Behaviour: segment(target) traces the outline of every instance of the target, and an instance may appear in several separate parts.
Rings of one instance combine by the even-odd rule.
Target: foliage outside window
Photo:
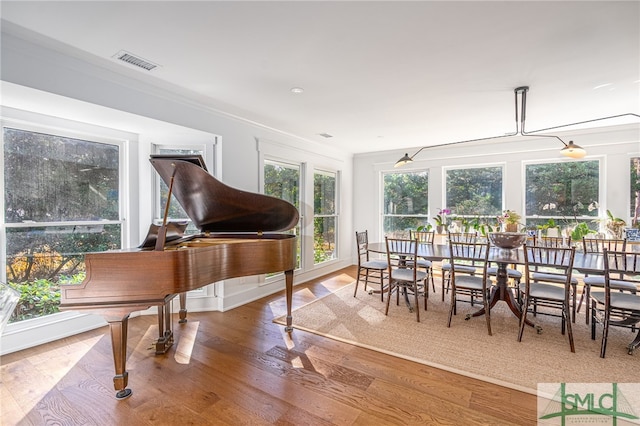
[[[316,264],[337,258],[336,248],[337,226],[337,184],[336,173],[321,171],[315,171],[314,176],[314,263]]]
[[[5,127],[3,127],[5,227],[6,245],[4,249],[6,265],[5,275],[8,283],[21,292],[21,299],[9,322],[37,317],[59,311],[59,283],[78,283],[84,279],[84,253],[120,248],[122,231],[119,215],[120,178],[119,147],[115,145]]]
[[[502,167],[497,167],[480,167],[460,169],[450,169],[446,171],[446,205],[456,216],[475,217],[480,216],[493,218],[502,213]]]
[[[503,207],[502,197],[503,189],[502,167],[481,167],[477,168],[451,169],[446,171],[446,206],[457,215],[474,216],[478,215],[493,216],[499,215],[502,211]]]
[[[585,223],[591,229],[597,229],[598,206],[599,196],[599,161],[595,160],[537,164],[528,164],[525,168],[525,211],[527,228],[545,227],[547,223],[555,223],[558,227],[574,226],[580,223]]]
[[[264,168],[264,194],[272,196],[282,199],[291,203],[300,211],[300,174],[301,176],[300,166],[273,161],[265,161]],[[297,245],[296,268],[300,268],[301,256],[301,242],[298,238]],[[298,223],[294,229],[289,232],[295,235],[300,235],[300,224]]]
[[[640,157],[631,158],[630,165],[630,208],[631,226],[638,228],[640,225]]]
[[[395,172],[383,173],[383,234],[387,236],[408,236],[408,230],[414,230],[421,226],[427,226],[429,222],[428,195],[428,172],[423,170],[418,172]]]

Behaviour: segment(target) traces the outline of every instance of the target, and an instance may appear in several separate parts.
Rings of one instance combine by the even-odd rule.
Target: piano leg
[[[128,322],[129,315],[128,314],[119,320],[108,320],[110,330],[115,369],[115,375],[113,379],[117,400],[127,399],[132,393],[131,389],[126,388],[128,381],[128,373],[126,369],[127,336]]]
[[[292,304],[293,282],[293,270],[285,271],[286,291],[286,298],[287,312],[285,332],[293,332],[292,321]]]
[[[179,323],[186,323],[187,321],[186,296],[186,292],[182,292],[184,293],[180,293],[179,298],[180,303],[179,318]]]
[[[159,337],[155,344],[156,348],[155,353],[157,355],[166,353],[173,344],[173,336],[171,324],[171,297],[162,305],[158,306],[158,317]]]

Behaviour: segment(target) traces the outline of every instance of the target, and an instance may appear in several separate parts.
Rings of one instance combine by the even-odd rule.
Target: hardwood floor
[[[536,396],[472,379],[297,330],[290,337],[271,319],[285,313],[284,291],[227,312],[189,313],[187,325],[174,322],[175,345],[166,355],[155,356],[149,346],[157,332],[156,317],[140,316],[130,320],[128,342],[129,385],[134,395],[123,401],[116,401],[112,382],[113,368],[110,340],[107,327],[0,357],[2,380],[0,397],[2,425],[139,425],[206,424],[347,425],[426,424],[477,425],[536,425]],[[294,309],[352,282],[356,271],[352,267],[294,288]]]

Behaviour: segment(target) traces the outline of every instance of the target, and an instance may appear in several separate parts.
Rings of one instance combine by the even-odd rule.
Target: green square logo
[[[611,425],[615,426],[640,425],[640,383],[540,383],[537,389],[537,411],[538,425],[550,426],[555,425]]]

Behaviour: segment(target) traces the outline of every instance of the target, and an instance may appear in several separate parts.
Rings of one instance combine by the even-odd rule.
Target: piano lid
[[[152,155],[150,161],[165,183],[169,186],[173,176],[173,194],[197,228],[204,232],[275,232],[289,230],[297,225],[299,217],[298,210],[289,202],[267,195],[239,190],[224,184],[208,173],[202,157],[198,155]]]

